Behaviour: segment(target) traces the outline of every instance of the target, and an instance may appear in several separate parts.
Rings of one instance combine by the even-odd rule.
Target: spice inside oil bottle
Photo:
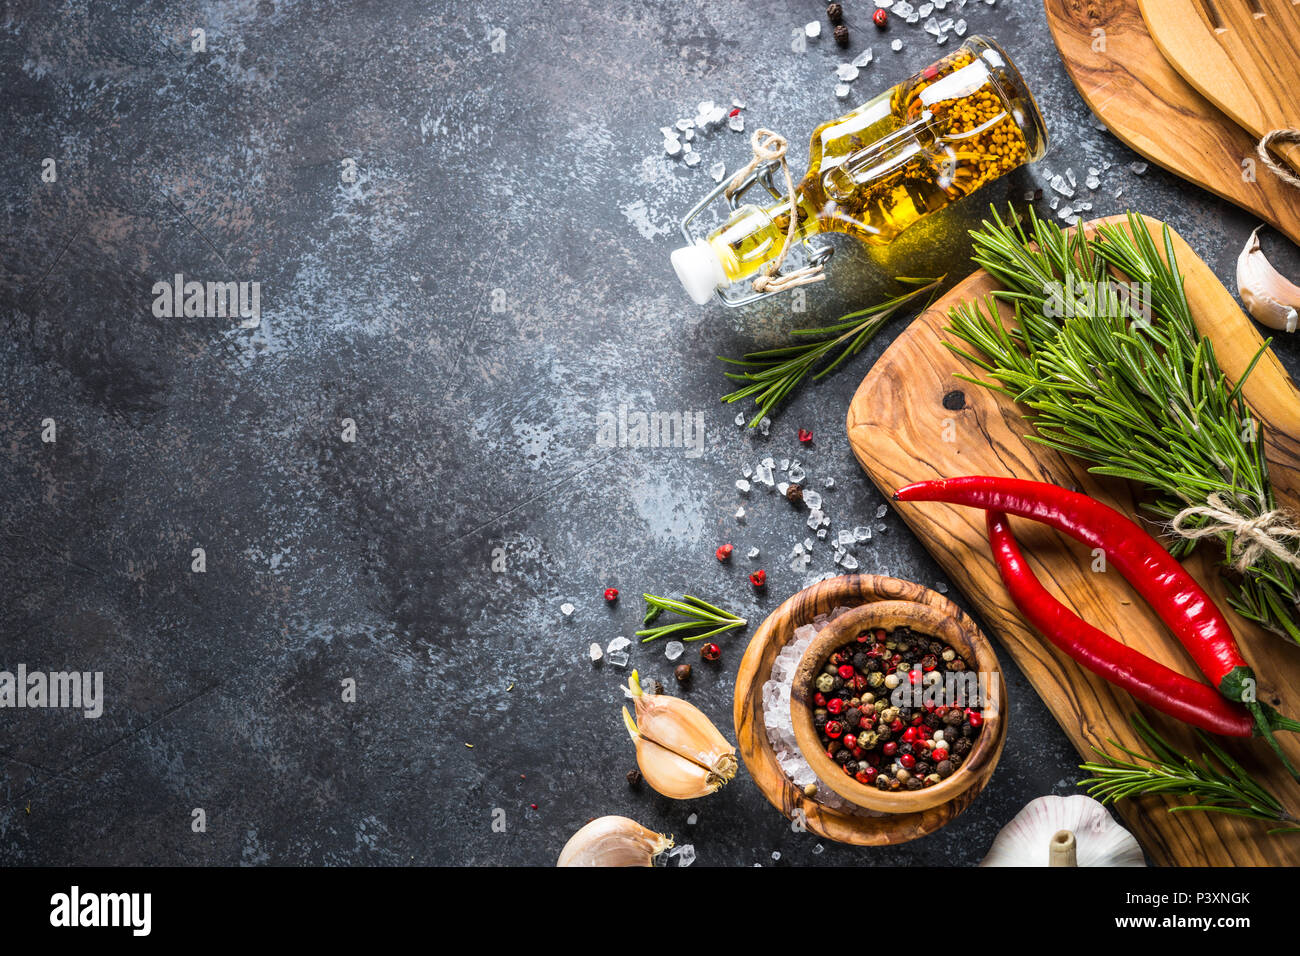
[[[1034,99],[1007,55],[992,40],[973,36],[951,54],[843,116],[819,126],[812,134],[809,168],[794,190],[795,242],[823,232],[845,233],[869,244],[887,244],[918,220],[964,197],[1019,166],[1042,157],[1047,143],[1045,126]],[[673,252],[673,265],[693,300],[702,303],[719,287],[755,276],[780,256],[790,223],[791,204],[788,200],[769,207],[744,205],[706,239]]]

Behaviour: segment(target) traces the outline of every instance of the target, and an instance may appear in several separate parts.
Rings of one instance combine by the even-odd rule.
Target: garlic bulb
[[[674,844],[670,837],[646,828],[627,817],[611,815],[598,818],[585,825],[570,838],[562,850],[557,863],[557,867],[596,867],[653,866],[655,857]]]
[[[627,692],[634,700],[636,719],[623,707],[624,724],[636,746],[638,765],[646,782],[659,793],[675,799],[689,799],[710,794],[732,779],[739,768],[735,750],[701,711],[685,700],[665,695],[646,694],[640,685],[637,672],[632,671]]]
[[[1239,257],[1237,265],[1237,281],[1240,295],[1251,315],[1263,324],[1271,328],[1294,332],[1300,319],[1300,289],[1277,272],[1264,255],[1258,240],[1260,226],[1252,233]]]
[[[990,867],[1025,866],[1141,867],[1146,865],[1142,851],[1135,838],[1115,821],[1103,805],[1091,797],[1076,794],[1068,797],[1044,796],[1032,800],[999,833],[980,865]]]

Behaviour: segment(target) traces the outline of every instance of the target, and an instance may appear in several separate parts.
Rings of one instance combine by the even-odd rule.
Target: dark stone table
[[[798,574],[784,557],[807,529],[771,496],[742,501],[733,485],[746,463],[798,454],[824,491],[835,526],[872,523],[881,498],[855,465],[842,430],[846,403],[900,323],[849,365],[780,410],[767,437],[735,427],[717,354],[738,354],[882,297],[893,274],[967,273],[965,233],[989,202],[1021,197],[1059,172],[1106,165],[1091,216],[1135,208],[1170,221],[1228,279],[1252,218],[1156,169],[1133,173],[1134,154],[1095,125],[1058,62],[1038,3],[1012,0],[948,10],[1009,47],[1040,99],[1054,142],[1048,157],[874,255],[841,241],[830,282],[809,291],[804,315],[782,297],[741,312],[689,304],[667,266],[677,217],[712,185],[710,166],[745,162],[747,137],[726,129],[699,137],[699,167],[663,156],[660,131],[707,99],[746,102],[746,122],[786,131],[798,167],[812,126],[850,105],[834,96],[833,66],[872,44],[876,59],[852,85],[858,102],[942,53],[918,25],[875,34],[868,2],[847,2],[854,46],[842,57],[826,35],[794,52],[793,30],[822,14],[821,2],[609,3],[80,3],[12,3],[1,31],[5,235],[0,360],[0,568],[5,592],[0,669],[102,671],[103,716],[48,710],[0,710],[0,863],[550,864],[571,832],[595,814],[624,813],[695,845],[700,865],[869,863],[976,863],[999,828],[1032,796],[1074,792],[1076,755],[1021,675],[1008,665],[1013,723],[990,787],[965,815],[936,835],[895,849],[851,850],[793,832],[743,774],[715,797],[683,804],[626,785],[634,754],[619,721],[621,670],[589,663],[586,649],[637,628],[641,592],[696,590],[755,620],[809,580],[834,570],[826,547]],[[604,447],[596,430],[620,409],[702,414],[706,437],[698,449]],[[260,320],[167,313],[154,287],[179,273],[188,281],[260,283]],[[943,575],[894,514],[859,556],[863,569],[939,585]],[[719,665],[698,665],[688,696],[729,731],[733,677],[750,630],[725,638]],[[660,646],[634,647],[633,664],[651,677],[671,677]],[[756,596],[744,572],[765,566],[768,589]],[[722,540],[739,549],[729,567],[712,558]],[[1278,347],[1291,369],[1299,354],[1289,340]],[[798,446],[796,428],[815,431],[813,446]],[[1277,262],[1298,272],[1289,246]]]

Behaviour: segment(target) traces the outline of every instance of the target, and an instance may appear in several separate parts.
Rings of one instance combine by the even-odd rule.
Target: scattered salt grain
[[[851,86],[841,83],[836,85],[834,92],[837,98],[844,99],[850,95],[851,91]]]
[[[687,152],[684,158],[685,165],[692,168],[699,165],[701,161],[701,158],[699,154],[695,152]],[[689,150],[689,144],[686,144],[683,148]]]
[[[710,167],[709,173],[714,182],[721,182],[726,174],[726,167],[725,163],[719,162]]]
[[[824,487],[827,489],[833,489],[835,486],[835,479],[829,476],[824,479]]]
[[[735,486],[740,493],[747,494],[751,491],[751,485],[749,481],[744,479],[740,479],[735,482]]]
[[[759,426],[759,430],[762,435],[766,437],[770,434],[771,422],[770,417],[763,417],[760,421]]]
[[[810,510],[819,511],[822,503],[822,496],[817,492],[810,489],[804,489],[803,501]]]
[[[872,61],[873,57],[872,49],[869,46],[852,61],[852,65],[860,69],[865,67]]]
[[[737,509],[737,510],[734,516],[736,520],[744,522],[745,514],[745,509],[741,507]]]
[[[692,813],[686,818],[686,824],[690,826],[694,826],[698,820],[698,814]]]
[[[878,519],[883,518],[887,515],[888,511],[887,506],[882,504],[876,509],[875,516]]]
[[[846,551],[839,560],[840,566],[847,570],[855,570],[859,567],[859,563],[856,557]]]
[[[574,605],[566,602],[561,605],[560,608],[562,614],[567,617],[572,615],[575,609]]]
[[[872,536],[871,528],[867,526],[856,526],[853,532],[857,542],[862,542],[870,540]]]
[[[675,137],[665,137],[664,142],[664,150],[666,155],[670,157],[675,157],[681,154],[682,150],[682,143]]]
[[[1136,175],[1142,175],[1148,170],[1148,164],[1144,162],[1133,162],[1133,163],[1128,164],[1128,169]]]
[[[902,40],[898,39],[894,39],[890,45],[892,51],[897,53],[903,49],[903,44]]]
[[[679,641],[669,641],[665,647],[665,657],[670,661],[674,661],[681,657],[685,650],[684,644]]]
[[[804,28],[805,35],[811,39],[815,39],[819,37],[821,33],[821,24],[819,20],[814,20],[807,23]]]
[[[734,423],[737,427],[744,427],[746,423],[745,417],[743,413],[739,413],[735,416]]]
[[[594,663],[598,662],[603,658],[604,653],[601,647],[598,643],[592,643],[589,648],[589,658]]]
[[[757,547],[752,547],[747,553],[747,557],[752,560],[757,559],[760,555],[760,549]]]
[[[851,82],[857,78],[859,74],[859,69],[851,63],[842,63],[837,66],[836,75],[839,80],[846,83]]]
[[[745,128],[744,116],[738,114],[729,118],[728,124],[729,128],[736,132],[743,132]]]

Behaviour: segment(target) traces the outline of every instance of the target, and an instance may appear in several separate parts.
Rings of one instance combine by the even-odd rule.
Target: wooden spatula
[[[1169,62],[1209,100],[1258,139],[1276,128],[1300,128],[1300,0],[1140,0],[1141,12],[1154,41]],[[1275,144],[1274,151],[1300,172],[1300,146]],[[1264,169],[1258,175],[1270,175]]]

